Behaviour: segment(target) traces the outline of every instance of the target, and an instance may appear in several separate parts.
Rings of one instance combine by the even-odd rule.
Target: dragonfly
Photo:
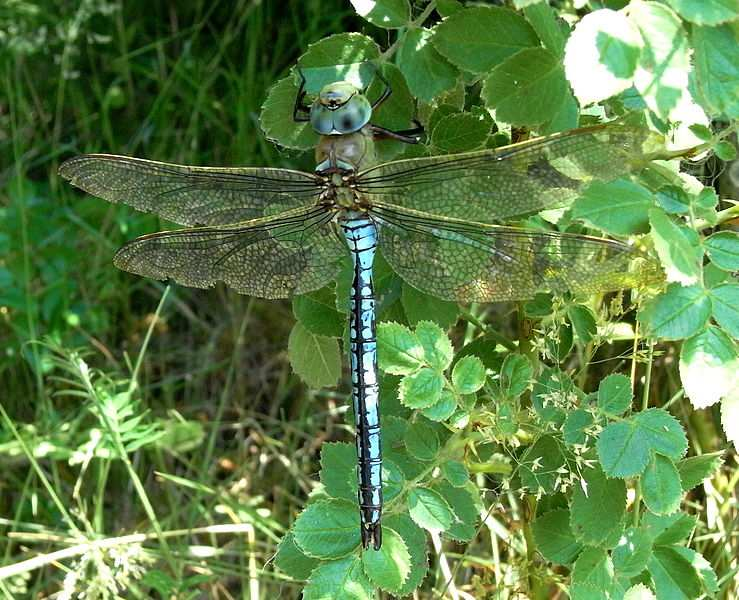
[[[333,281],[349,256],[353,267],[349,312],[349,343],[352,399],[355,417],[359,516],[362,548],[379,550],[382,543],[382,467],[373,262],[377,248],[398,275],[416,289],[439,298],[460,302],[492,302],[530,299],[538,292],[591,294],[642,286],[662,278],[658,263],[624,242],[584,235],[518,227],[506,223],[555,207],[567,207],[592,181],[609,181],[641,168],[654,158],[645,129],[617,123],[590,126],[494,149],[377,162],[374,143],[382,138],[417,144],[423,134],[419,127],[396,132],[372,124],[373,113],[393,91],[385,79],[383,93],[372,103],[365,88],[345,80],[327,84],[309,103],[303,75],[292,115],[295,122],[308,122],[318,135],[313,173],[284,168],[186,166],[117,155],[91,154],[70,158],[59,167],[60,175],[91,195],[153,214],[188,228],[145,235],[127,243],[114,255],[113,264],[127,272],[198,288],[210,288],[220,281],[241,294],[270,299],[286,298],[320,289]]]

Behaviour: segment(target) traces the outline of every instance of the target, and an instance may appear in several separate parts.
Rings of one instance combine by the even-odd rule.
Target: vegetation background
[[[363,31],[385,48],[392,42],[390,34],[363,21],[348,2],[333,0],[143,2],[91,0],[73,2],[6,0],[0,8],[0,455],[0,592],[9,598],[242,598],[298,597],[303,583],[270,563],[278,544],[316,485],[322,443],[350,440],[346,381],[336,389],[308,390],[292,370],[286,349],[294,320],[292,304],[244,298],[220,286],[210,292],[174,287],[120,273],[110,264],[113,251],[134,236],[161,229],[157,218],[77,194],[55,175],[60,161],[75,153],[103,151],[187,164],[312,167],[312,153],[278,148],[265,139],[258,118],[270,85],[284,77],[310,44],[336,32]],[[481,486],[502,499],[492,518],[478,526],[472,545],[434,542],[429,551],[430,571],[417,597],[494,598],[565,597],[567,573],[532,552],[531,522],[537,506],[500,488],[509,464],[489,447]],[[719,598],[737,597],[737,458],[732,449],[723,455],[723,467],[713,460],[710,479],[686,496],[682,507],[698,519],[690,544],[714,566]],[[665,407],[682,422],[695,455],[727,449],[718,408],[695,411],[680,391],[677,345],[667,344],[654,355],[652,406]],[[630,363],[617,361],[631,349],[628,340],[607,353],[579,384],[592,392],[605,374]],[[497,307],[484,316],[508,335],[518,325],[511,307]],[[622,6],[627,2],[556,2],[562,12]],[[713,185],[719,167],[708,165],[701,181]],[[464,338],[464,329],[451,332],[456,342]],[[417,15],[429,5],[418,2]]]

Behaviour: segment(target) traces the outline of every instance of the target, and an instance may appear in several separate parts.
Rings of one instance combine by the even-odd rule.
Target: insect
[[[382,468],[377,366],[377,349],[372,268],[377,246],[393,269],[411,286],[442,299],[465,302],[485,302],[526,299],[541,291],[589,294],[637,286],[660,278],[659,265],[622,242],[586,236],[514,227],[499,224],[552,207],[567,206],[592,180],[610,180],[643,166],[654,157],[646,149],[649,134],[638,128],[616,124],[588,127],[501,148],[376,163],[374,140],[386,138],[417,143],[420,130],[392,131],[371,124],[373,112],[391,93],[390,87],[378,72],[386,88],[373,104],[360,87],[344,80],[324,86],[311,104],[307,104],[304,78],[293,110],[294,121],[308,121],[319,136],[314,173],[280,168],[184,166],[121,156],[98,154],[77,156],[60,165],[60,175],[90,194],[160,216],[189,228],[146,235],[127,243],[114,256],[116,267],[144,276],[205,289],[221,281],[240,293],[265,298],[284,298],[316,290],[331,282],[349,253],[353,266],[350,314],[351,385],[356,427],[358,494],[362,547],[381,548]]]

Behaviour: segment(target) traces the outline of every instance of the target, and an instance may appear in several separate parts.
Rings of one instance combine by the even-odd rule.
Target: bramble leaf
[[[485,368],[481,360],[475,356],[466,356],[457,361],[452,371],[452,383],[456,391],[461,395],[473,394],[483,386],[486,378]]]
[[[455,516],[446,500],[437,492],[428,488],[422,487],[417,487],[409,492],[408,497],[409,514],[415,523],[419,526],[430,531],[440,532],[449,528],[455,519]]]
[[[532,527],[535,542],[538,550],[548,561],[558,564],[569,564],[573,562],[582,549],[582,545],[576,539],[570,528],[570,511],[565,509],[556,509],[540,516],[533,522]]]
[[[396,593],[400,590],[407,579],[411,569],[411,556],[405,543],[399,534],[385,525],[383,529],[383,536],[382,545],[379,551],[362,552],[362,563],[366,574],[372,583],[381,589],[391,593]]]
[[[712,305],[710,295],[700,286],[694,286],[684,287],[674,282],[668,286],[665,292],[646,302],[638,317],[646,329],[649,335],[668,340],[675,340],[690,337],[700,332],[705,326],[711,315]]]
[[[641,477],[644,502],[651,512],[658,515],[666,515],[671,514],[678,510],[683,492],[679,473],[672,460],[655,452]]]
[[[360,545],[359,529],[357,525],[357,517],[356,506],[352,503],[345,500],[333,499],[316,501],[308,506],[298,517],[293,526],[293,534],[299,549],[307,555],[315,558],[330,559],[338,558],[347,555]]]
[[[344,558],[320,563],[312,573],[308,582],[303,591],[303,600],[375,600],[375,589],[365,574],[359,554],[353,554]]]
[[[388,373],[398,375],[407,375],[413,373],[424,365],[424,349],[416,335],[406,327],[397,323],[389,322],[379,324],[377,329],[378,345],[378,358],[379,368]]]
[[[313,334],[299,320],[293,327],[288,340],[288,357],[293,370],[310,386],[314,388],[336,385],[340,376],[341,362],[338,341],[334,338]]]
[[[627,411],[630,407],[633,399],[633,395],[631,385],[631,380],[626,376],[619,374],[612,374],[603,379],[599,384],[598,393],[598,408],[606,414],[618,416]]]
[[[427,367],[423,367],[414,373],[403,378],[399,387],[399,396],[402,404],[410,408],[418,409],[430,407],[437,403],[440,398],[444,382],[444,377],[432,369]]]
[[[679,366],[680,377],[686,394],[695,408],[700,409],[710,406],[726,396],[739,382],[737,375],[739,368],[739,357],[733,341],[720,329],[714,326],[710,326],[703,331],[685,341],[681,347]]]
[[[601,545],[610,537],[623,528],[622,520],[626,507],[626,486],[622,479],[608,479],[599,466],[591,469],[585,469],[582,474],[585,481],[585,486],[575,484],[570,507],[570,527],[577,540],[582,543],[593,546]]]

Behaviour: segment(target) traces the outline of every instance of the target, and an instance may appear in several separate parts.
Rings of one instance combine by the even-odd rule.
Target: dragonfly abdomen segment
[[[379,406],[379,389],[377,377],[377,354],[375,304],[372,276],[372,268],[377,241],[377,230],[375,225],[367,216],[359,214],[342,220],[341,224],[352,256],[354,272],[350,301],[350,340],[352,395],[355,416],[358,463],[358,501],[360,509],[361,534],[363,547],[368,548],[371,544],[377,551],[381,546],[382,478],[382,467]]]

